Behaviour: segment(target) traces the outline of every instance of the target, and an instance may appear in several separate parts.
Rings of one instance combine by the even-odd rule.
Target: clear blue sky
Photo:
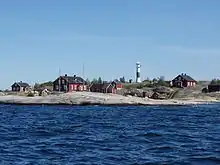
[[[165,78],[170,79],[182,72],[190,74],[193,78],[204,80],[219,76],[220,48],[220,13],[219,8],[220,4],[220,0],[184,0],[180,1],[174,0],[85,0],[34,0],[9,0],[0,2],[0,71],[1,81],[0,88],[8,88],[15,81],[26,81],[30,83],[54,80],[59,74],[59,66],[62,74],[82,74],[82,65],[84,62],[85,68],[85,76],[91,79],[100,76],[104,79],[109,80],[123,76],[127,78],[135,78],[135,65],[136,61],[140,61],[142,65],[141,72],[142,79],[149,77],[151,78],[163,75]]]

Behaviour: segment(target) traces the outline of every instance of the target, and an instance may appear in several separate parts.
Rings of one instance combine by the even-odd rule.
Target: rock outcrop
[[[5,96],[6,94],[2,92],[0,92],[0,96]]]
[[[94,93],[90,92],[74,92],[70,93],[56,95],[40,96],[31,97],[19,96],[8,95],[6,96],[0,96],[0,103],[9,104],[39,104],[37,105],[48,104],[54,105],[58,104],[77,105],[130,105],[175,105],[196,104],[203,103],[206,101],[200,100],[187,100],[183,101],[173,100],[155,100],[147,98],[142,98],[130,96],[129,97],[113,94]]]

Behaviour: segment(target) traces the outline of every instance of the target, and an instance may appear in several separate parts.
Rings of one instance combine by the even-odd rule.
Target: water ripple
[[[220,104],[209,105],[178,107],[163,107],[159,106],[151,107],[115,107],[89,106],[85,107],[57,106],[24,106],[0,105],[0,137],[1,141],[0,146],[0,164],[37,164],[100,164],[113,165],[117,164],[128,165],[177,165],[211,165],[220,164]]]

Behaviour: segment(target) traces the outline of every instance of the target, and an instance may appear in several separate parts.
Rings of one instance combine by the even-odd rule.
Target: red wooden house
[[[21,81],[19,82],[15,82],[11,87],[13,92],[23,92],[27,91],[30,87],[31,86],[27,83]]]
[[[53,83],[53,90],[56,91],[66,92],[77,91],[86,91],[87,89],[87,82],[82,78],[75,75],[74,76],[70,76],[64,75],[66,76],[61,76],[56,79]]]
[[[179,75],[175,78],[173,79],[171,83],[173,84],[170,84],[174,87],[180,88],[187,87],[195,87],[195,86],[197,82],[197,81],[193,79],[193,78],[186,74],[181,74]]]
[[[90,85],[89,90],[91,92],[107,93],[111,93],[116,94],[117,90],[123,88],[123,85],[121,83],[117,83],[113,81],[114,82],[102,83],[95,83]]]

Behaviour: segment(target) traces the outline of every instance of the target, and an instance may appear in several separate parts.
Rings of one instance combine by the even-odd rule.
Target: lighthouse
[[[136,83],[141,83],[140,72],[140,66],[141,68],[140,62],[137,62],[136,65]]]

